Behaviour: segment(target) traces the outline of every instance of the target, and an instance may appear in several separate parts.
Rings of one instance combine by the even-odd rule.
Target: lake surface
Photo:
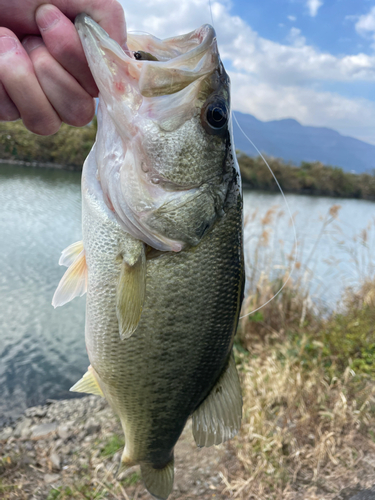
[[[52,296],[65,269],[57,264],[61,251],[72,243],[81,239],[80,173],[25,167],[0,165],[0,391],[0,425],[8,419],[19,415],[26,407],[44,402],[48,399],[75,397],[68,389],[83,375],[89,365],[84,342],[84,321],[85,297],[79,298],[55,311],[51,305]],[[288,195],[291,212],[295,215],[296,226],[300,245],[300,261],[312,254],[308,264],[314,271],[314,277],[309,282],[313,293],[332,307],[339,297],[344,285],[355,281],[358,277],[350,255],[337,241],[344,241],[348,249],[354,235],[375,218],[375,203],[358,200],[339,200]],[[267,243],[263,247],[257,263],[259,274],[267,264],[270,272],[284,272],[283,266],[291,265],[286,256],[293,250],[293,231],[287,216],[278,214],[285,209],[281,195],[246,192],[245,197],[245,210],[249,215],[245,232],[247,255],[251,256],[262,233],[267,232]],[[322,222],[319,217],[324,216],[335,202],[342,206],[339,213],[341,233],[335,222],[329,225],[319,240],[319,245],[314,251],[315,241],[321,232]],[[274,222],[266,225],[260,222],[270,208],[275,206]],[[368,233],[368,244],[371,244],[371,229]],[[360,266],[366,267],[366,260],[364,256]],[[255,265],[250,257],[248,266]]]

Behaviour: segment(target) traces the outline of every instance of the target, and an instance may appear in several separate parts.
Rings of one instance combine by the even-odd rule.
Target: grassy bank
[[[59,132],[53,136],[45,137],[37,136],[26,130],[21,122],[0,123],[0,159],[9,160],[19,160],[29,162],[54,163],[80,169],[95,140],[96,124],[96,119],[91,125],[80,128],[74,128],[63,124]],[[313,163],[303,162],[299,167],[276,158],[268,158],[269,163],[284,191],[289,192],[303,194],[366,199],[375,201],[375,174],[356,174],[348,173],[337,167],[326,166],[318,162]],[[278,188],[271,174],[260,157],[252,158],[247,156],[242,153],[238,153],[238,159],[245,188],[274,192],[278,192]]]
[[[241,319],[236,344],[236,357],[242,381],[244,400],[244,418],[240,435],[230,444],[241,464],[241,469],[232,474],[228,473],[226,491],[232,493],[235,498],[302,499],[335,498],[343,488],[355,485],[359,477],[366,475],[366,456],[375,454],[375,279],[372,260],[368,261],[367,278],[359,280],[356,288],[344,290],[336,312],[326,313],[311,300],[308,283],[312,262],[297,262],[294,274],[289,278],[292,256],[285,256],[285,267],[277,266],[278,277],[271,279],[262,270],[271,268],[260,256],[267,255],[267,248],[272,246],[272,229],[277,223],[277,213],[271,209],[260,223],[263,228],[248,260],[248,287],[242,315],[253,311],[272,298],[282,285],[287,283],[280,294],[259,311]],[[324,232],[338,216],[339,206],[333,206],[322,223]]]
[[[29,132],[20,121],[12,122],[0,122],[0,158],[6,160],[19,160],[29,162],[36,161],[42,163],[53,163],[64,165],[81,169],[84,161],[88,154],[94,142],[96,133],[96,120],[89,125],[81,128],[76,128],[63,124],[57,134],[45,137],[36,135]]]

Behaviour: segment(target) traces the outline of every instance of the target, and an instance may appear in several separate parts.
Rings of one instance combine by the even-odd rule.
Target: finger
[[[33,64],[36,75],[43,91],[63,122],[77,127],[85,125],[91,121],[95,112],[95,105],[94,100],[81,86],[51,55],[47,49],[41,37],[30,36],[23,40],[23,45],[29,56]]]
[[[0,121],[13,121],[19,119],[20,115],[16,107],[9,97],[3,85],[0,82]]]
[[[122,6],[115,0],[50,0],[49,3],[54,5],[73,22],[78,14],[84,12],[89,15],[107,31],[110,36],[126,49],[126,25]],[[34,14],[36,9],[43,4],[47,3],[46,0],[41,0],[25,1],[25,7],[20,15],[19,9],[16,2],[10,0],[8,6],[1,9],[1,21],[18,36],[35,34],[39,33]]]
[[[120,3],[116,0],[51,0],[50,3],[57,7],[68,17],[73,21],[77,15],[83,12],[89,15],[115,40],[125,49],[127,49],[126,42],[126,25],[124,11]]]
[[[61,121],[42,90],[33,69],[32,64],[26,52],[19,41],[11,31],[5,28],[0,28],[0,78],[7,94],[18,110],[21,117],[26,127],[33,132],[42,135],[49,135],[55,133],[60,128]]]
[[[45,4],[36,10],[36,21],[38,25],[44,41],[48,50],[55,59],[73,76],[90,95],[94,96],[98,96],[98,90],[94,80],[89,69],[79,37],[73,23],[61,13],[59,9],[53,5]]]

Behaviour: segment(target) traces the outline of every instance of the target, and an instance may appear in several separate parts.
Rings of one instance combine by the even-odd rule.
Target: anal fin
[[[151,495],[158,500],[166,500],[171,492],[173,487],[174,477],[174,459],[172,458],[164,468],[159,469],[155,468],[150,464],[140,464],[142,478],[144,482],[145,486]]]
[[[74,392],[78,392],[87,393],[104,397],[102,390],[96,378],[91,365],[90,365],[87,372],[83,376],[77,383],[70,388],[70,391]]]
[[[119,324],[119,333],[122,340],[129,338],[135,331],[140,320],[145,299],[146,285],[146,258],[144,244],[138,241],[138,246],[133,253],[122,256],[121,269],[116,292],[116,311]]]
[[[196,444],[201,447],[207,447],[219,444],[235,436],[239,430],[241,425],[242,409],[242,400],[240,384],[233,353],[231,353],[227,364],[218,381],[209,394],[193,414],[192,421],[192,426],[193,434]]]

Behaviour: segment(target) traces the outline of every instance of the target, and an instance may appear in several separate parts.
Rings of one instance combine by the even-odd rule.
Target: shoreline
[[[34,168],[48,169],[82,172],[82,166],[62,164],[51,162],[30,161],[10,159],[0,159],[0,165],[15,165]],[[373,197],[348,196],[337,194],[330,194],[321,190],[305,189],[296,190],[283,188],[283,192],[286,194],[293,194],[301,196],[319,197],[337,199],[349,199],[362,200],[371,202],[375,202],[375,198]],[[263,192],[272,195],[277,195],[282,193],[277,189],[266,189],[264,187],[256,187],[251,185],[251,181],[247,181],[246,177],[242,176],[242,184],[244,192],[250,191],[259,192]]]
[[[0,164],[12,165],[16,165],[29,167],[36,168],[45,168],[62,170],[73,171],[78,171],[76,172],[82,171],[82,167],[71,165],[60,164],[52,162],[46,162],[30,161],[10,159],[0,159]]]

